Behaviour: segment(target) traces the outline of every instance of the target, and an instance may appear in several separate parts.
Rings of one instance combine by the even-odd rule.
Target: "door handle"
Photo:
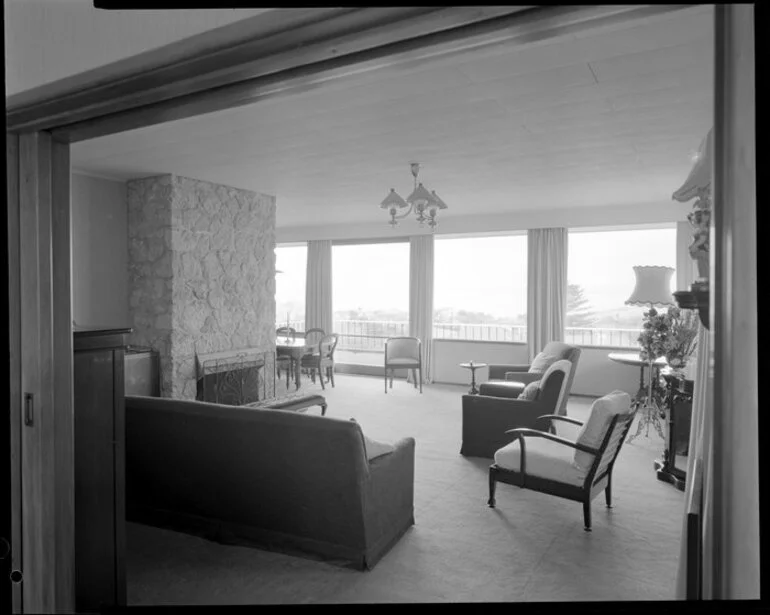
[[[34,397],[32,393],[25,393],[25,403],[24,424],[27,426],[32,426],[33,424]]]

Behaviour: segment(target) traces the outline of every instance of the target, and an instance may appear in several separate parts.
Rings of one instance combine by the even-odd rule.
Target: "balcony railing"
[[[343,350],[384,352],[384,342],[388,337],[409,335],[409,322],[404,321],[334,320],[333,329],[339,336],[338,349]],[[517,342],[526,343],[526,325],[520,325],[449,323],[434,323],[433,338],[478,341]],[[639,329],[622,329],[567,327],[565,331],[565,342],[579,346],[638,347]],[[304,320],[290,321],[290,326],[299,331],[304,331]],[[285,326],[285,321],[277,326]]]

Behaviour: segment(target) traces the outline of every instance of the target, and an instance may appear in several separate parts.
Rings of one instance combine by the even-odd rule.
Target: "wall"
[[[72,222],[72,285],[73,319],[78,325],[95,326],[127,326],[130,322],[128,311],[128,228],[126,183],[74,174],[71,178]]]
[[[162,46],[181,39],[268,11],[273,9],[137,10],[113,11],[95,9],[91,0],[5,0],[5,37],[6,95],[8,96]]]
[[[434,340],[434,381],[438,383],[470,384],[470,373],[466,369],[459,367],[459,363],[471,361],[493,364],[528,364],[527,345],[514,343],[442,340]],[[571,393],[576,395],[601,396],[615,389],[623,390],[634,396],[639,388],[639,369],[611,361],[607,355],[612,352],[634,352],[629,348],[611,348],[583,347],[572,387]],[[483,368],[476,370],[476,379],[478,383],[486,381],[488,377],[488,369]]]
[[[160,356],[162,395],[190,399],[195,397],[195,356],[200,354],[248,348],[270,351],[274,348],[275,297],[275,197],[177,176],[165,175],[128,182],[130,275],[130,306],[134,329],[130,343],[156,348]]]
[[[652,203],[641,203],[637,205],[590,207],[576,207],[565,209],[542,209],[523,211],[512,211],[505,214],[445,217],[440,220],[435,234],[466,234],[515,231],[556,225],[570,227],[598,227],[632,225],[653,225],[668,222],[684,221],[690,209],[690,204],[671,201]],[[429,234],[430,230],[420,228],[414,220],[404,220],[394,232],[387,223],[386,216],[381,221],[365,224],[336,224],[278,228],[276,237],[278,244],[323,239],[357,239]]]

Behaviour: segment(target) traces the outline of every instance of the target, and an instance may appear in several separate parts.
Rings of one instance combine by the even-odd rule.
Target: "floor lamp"
[[[676,305],[670,289],[674,268],[663,266],[633,266],[636,279],[636,285],[631,295],[626,301],[626,305],[649,307],[671,307]],[[638,424],[636,432],[628,438],[629,443],[641,433],[642,429],[646,427],[646,437],[649,437],[649,428],[652,424],[660,436],[665,439],[661,422],[661,416],[662,410],[658,404],[654,394],[655,362],[656,357],[648,357],[648,382],[646,395],[640,399],[638,395],[634,402],[636,406],[642,405],[642,412],[639,416]]]

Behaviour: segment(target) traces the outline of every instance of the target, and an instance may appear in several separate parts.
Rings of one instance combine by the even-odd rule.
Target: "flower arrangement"
[[[665,313],[659,312],[652,306],[648,311],[644,312],[643,328],[638,339],[641,347],[641,357],[645,360],[654,361],[660,357],[665,357],[670,367],[674,369],[682,369],[695,349],[697,332],[697,319],[692,311],[682,312],[678,307],[672,307]]]

